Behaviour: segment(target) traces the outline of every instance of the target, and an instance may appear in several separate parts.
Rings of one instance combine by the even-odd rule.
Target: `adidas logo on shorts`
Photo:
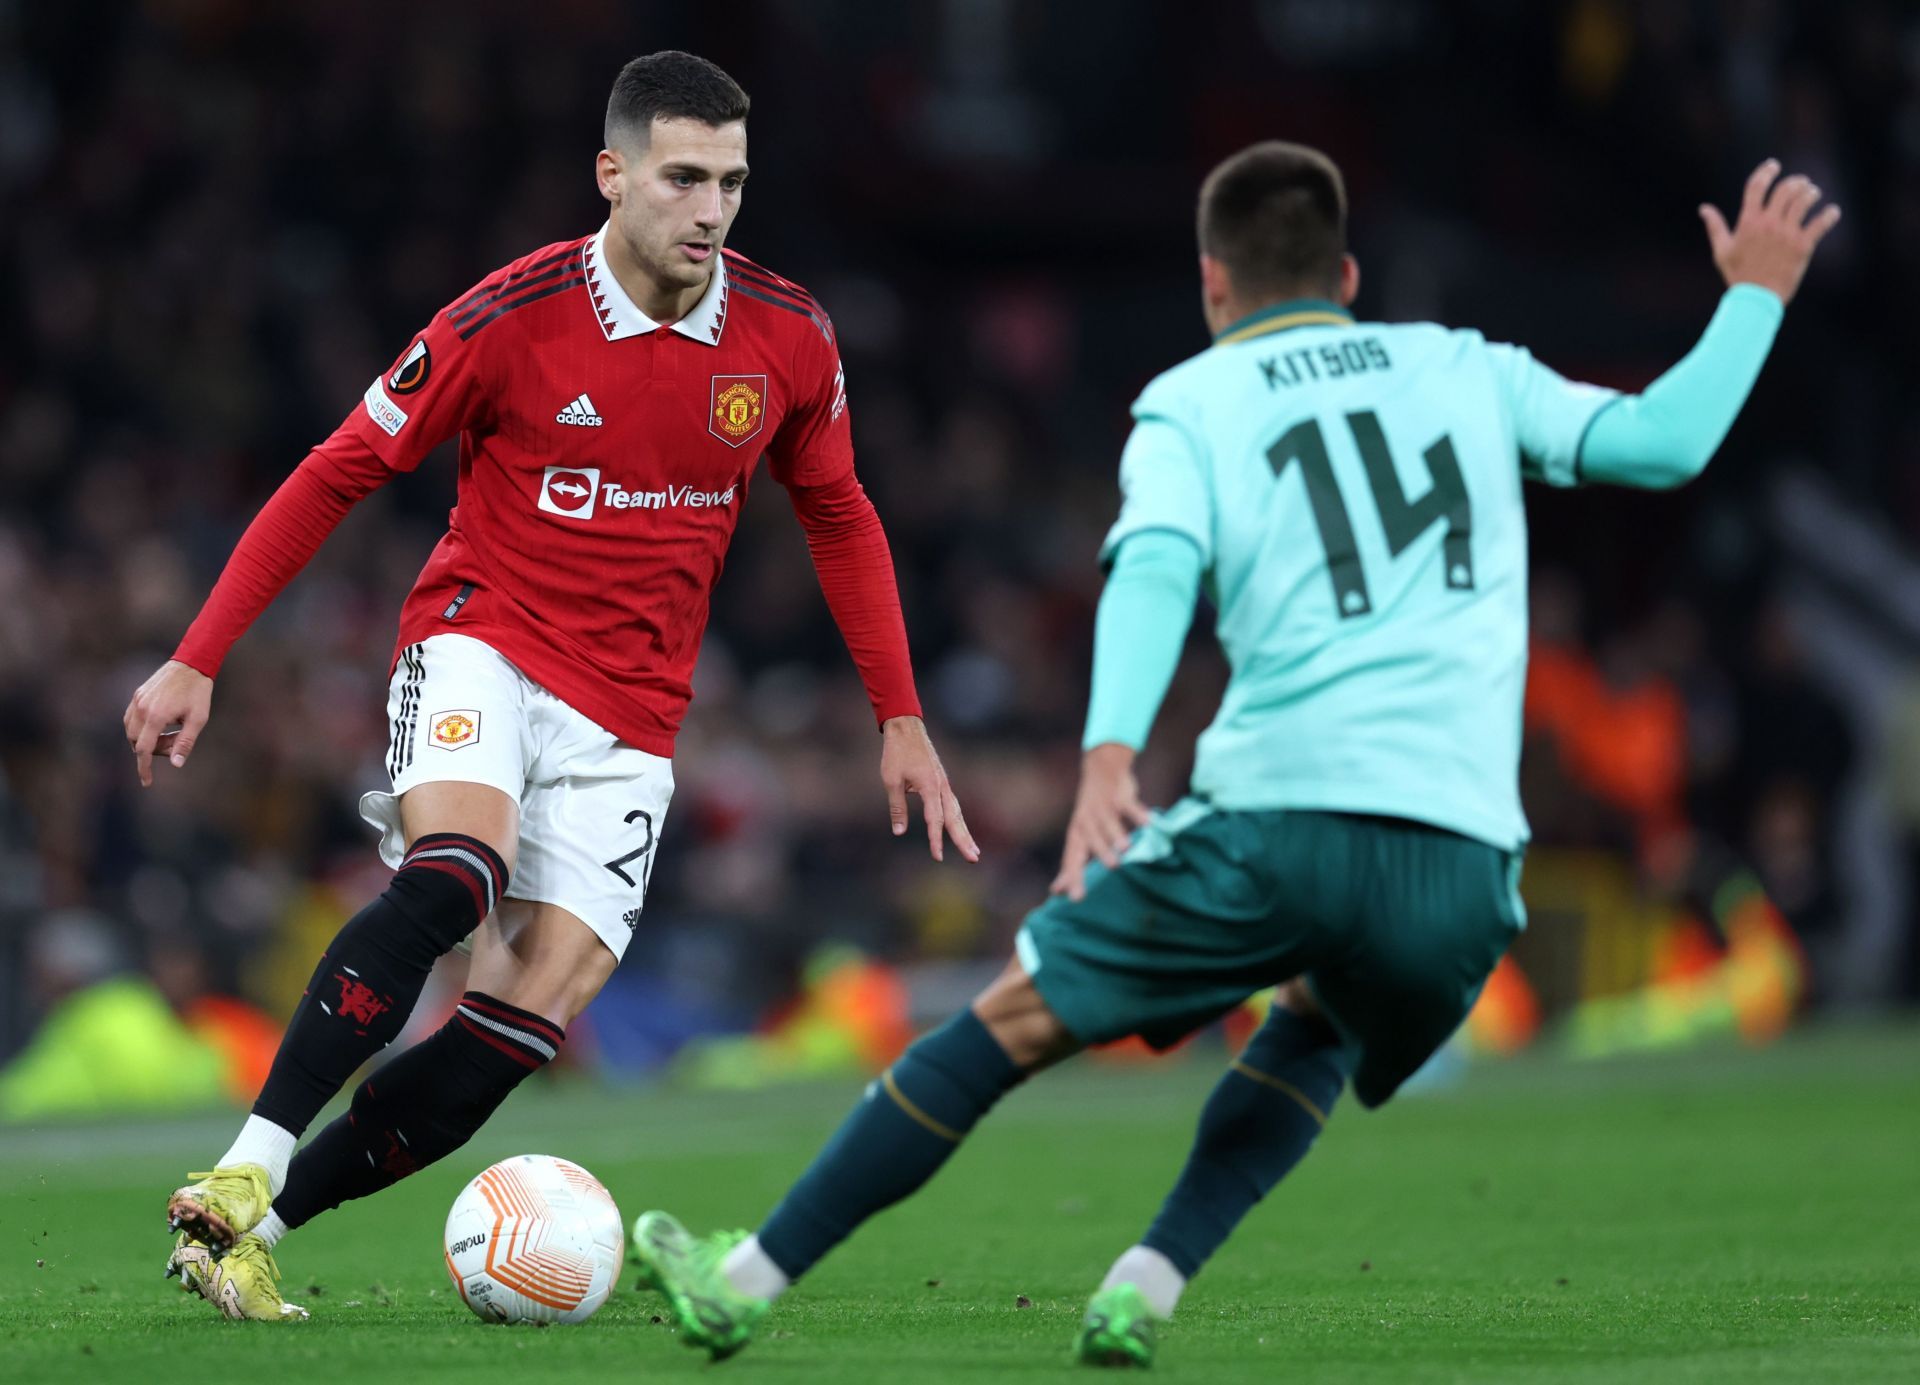
[[[587,394],[582,394],[562,408],[555,416],[556,422],[565,425],[592,427],[602,427],[605,421],[595,410]]]

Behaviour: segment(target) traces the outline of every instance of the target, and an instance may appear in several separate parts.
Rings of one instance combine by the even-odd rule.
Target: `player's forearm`
[[[243,534],[209,597],[172,657],[210,677],[216,677],[231,647],[302,568],[355,503],[383,483],[391,473],[363,443],[342,431],[309,455],[272,496]]]
[[[1638,395],[1623,396],[1605,405],[1595,417],[1580,448],[1578,465],[1582,479],[1646,488],[1669,488],[1699,476],[1725,437],[1759,375],[1785,311],[1778,295],[1750,283],[1729,288],[1699,342],[1684,358]]]
[[[1118,550],[1097,610],[1089,711],[1082,748],[1117,742],[1141,750],[1172,680],[1191,622],[1202,576],[1201,555],[1192,541],[1172,532],[1145,531],[1126,538]]]
[[[877,720],[882,724],[898,716],[921,716],[890,547],[876,512],[857,481],[851,477],[824,487],[790,487],[790,494],[806,535],[813,564],[831,613],[868,692]]]

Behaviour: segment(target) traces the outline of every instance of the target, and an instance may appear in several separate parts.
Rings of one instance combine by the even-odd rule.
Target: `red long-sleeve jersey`
[[[175,657],[213,676],[234,641],[304,563],[354,502],[455,434],[461,438],[457,506],[402,610],[396,650],[449,630],[482,639],[557,696],[640,750],[671,756],[716,581],[760,456],[792,495],[825,593],[881,720],[920,713],[885,532],[855,476],[844,379],[830,321],[809,292],[731,251],[724,251],[707,292],[686,319],[661,327],[635,307],[604,265],[604,229],[595,236],[545,247],[490,276],[435,317],[330,439],[305,460],[252,524]]]

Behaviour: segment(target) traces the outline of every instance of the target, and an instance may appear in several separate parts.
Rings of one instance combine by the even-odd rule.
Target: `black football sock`
[[[863,1221],[917,1190],[937,1171],[982,1115],[1028,1075],[1014,1063],[970,1009],[914,1043],[900,1059],[868,1088],[867,1094],[758,1232],[759,1247],[790,1280],[800,1276]]]
[[[273,1210],[289,1230],[346,1201],[374,1193],[461,1148],[521,1081],[556,1056],[565,1032],[545,1018],[470,991],[446,1025],[381,1068],[356,1091],[349,1111],[329,1124],[295,1155]]]
[[[384,893],[348,921],[328,947],[293,1015],[252,1113],[298,1136],[363,1063],[391,1042],[404,1025],[436,960],[473,932],[504,892],[509,875],[499,854],[480,840],[460,834],[433,834],[416,841]]]
[[[1182,1174],[1141,1244],[1161,1253],[1184,1277],[1191,1278],[1251,1209],[1305,1156],[1317,1137],[1345,1083],[1350,1059],[1329,1023],[1317,1017],[1302,1017],[1278,1005],[1214,1089],[1201,1114],[1196,1140]]]

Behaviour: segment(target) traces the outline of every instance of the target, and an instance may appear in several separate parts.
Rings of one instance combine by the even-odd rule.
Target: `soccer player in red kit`
[[[458,506],[403,608],[390,690],[392,788],[361,800],[395,874],[386,892],[342,927],[308,983],[252,1114],[230,1151],[168,1199],[169,1223],[181,1232],[168,1267],[232,1318],[304,1319],[278,1292],[271,1248],[284,1232],[345,1201],[377,1191],[463,1145],[521,1079],[555,1057],[567,1025],[603,986],[635,931],[672,792],[672,753],[715,583],[760,456],[794,503],[830,608],[860,671],[882,731],[881,771],[896,836],[907,831],[907,793],[918,794],[934,859],[948,837],[968,861],[979,856],[920,716],[888,544],[854,471],[845,385],[830,320],[808,291],[724,247],[747,179],[745,93],[713,63],[665,51],[629,62],[614,85],[595,174],[611,216],[596,234],[544,247],[486,278],[438,314],[259,513],[175,655],[134,694],[124,722],[145,785],[156,753],[182,768],[208,718],[212,686],[226,652],[358,500],[459,435]],[[437,957],[471,940],[469,987],[450,1022],[357,1088],[350,1110],[294,1153],[320,1107],[401,1030]]]

